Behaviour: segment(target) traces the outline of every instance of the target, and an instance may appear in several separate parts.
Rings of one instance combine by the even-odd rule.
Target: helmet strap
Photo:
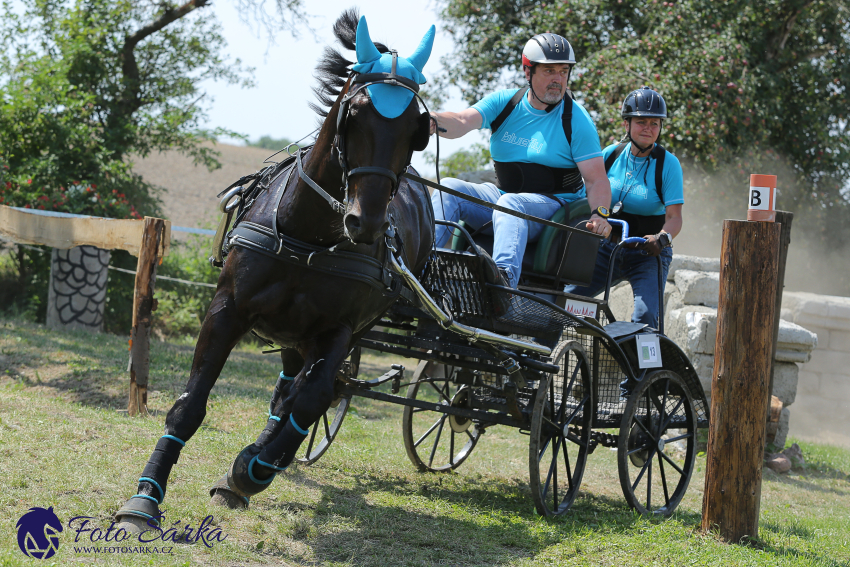
[[[639,155],[650,150],[654,147],[655,143],[653,143],[645,147],[641,147],[632,137],[631,133],[631,129],[632,117],[628,117],[629,127],[627,133],[628,140],[639,150]],[[658,138],[660,139],[661,132],[663,129],[663,120],[661,120],[661,127]]]

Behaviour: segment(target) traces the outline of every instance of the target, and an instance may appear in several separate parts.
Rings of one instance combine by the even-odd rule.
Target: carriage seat
[[[546,226],[537,241],[527,245],[522,264],[521,284],[530,285],[540,285],[561,289],[564,284],[587,285],[591,283],[596,262],[596,256],[601,240],[594,237],[564,231]],[[558,210],[549,220],[563,224],[566,218],[569,226],[583,225],[590,217],[590,211],[587,199],[581,199],[567,204]],[[493,245],[493,234],[473,234],[474,241],[492,255]],[[450,245],[451,250],[462,251],[469,246],[461,232],[456,229]],[[467,226],[461,221],[461,226]]]

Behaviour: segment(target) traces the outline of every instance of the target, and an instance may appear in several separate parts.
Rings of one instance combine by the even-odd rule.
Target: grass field
[[[800,444],[809,463],[807,469],[780,476],[764,470],[759,538],[747,545],[728,545],[699,529],[704,468],[701,457],[688,493],[673,518],[666,521],[644,519],[630,512],[620,492],[614,451],[599,447],[591,457],[579,498],[567,517],[549,521],[535,515],[528,485],[528,438],[509,428],[490,428],[457,474],[430,475],[413,472],[401,440],[401,408],[356,398],[336,442],[319,462],[310,467],[293,467],[253,500],[247,512],[209,507],[208,486],[223,474],[241,448],[252,442],[266,421],[265,410],[279,367],[279,359],[249,348],[233,352],[210,400],[205,424],[189,442],[172,474],[165,503],[166,521],[196,526],[211,513],[226,540],[208,548],[201,543],[173,545],[168,555],[94,553],[85,533],[77,544],[67,521],[76,516],[90,516],[94,525],[106,530],[113,514],[135,490],[136,481],[162,429],[166,410],[182,391],[192,357],[192,344],[152,344],[150,419],[131,419],[120,411],[127,406],[127,339],[115,336],[57,332],[19,321],[0,319],[0,566],[89,564],[120,565],[376,565],[576,565],[609,566],[690,565],[709,566],[850,566],[850,452],[825,446]],[[16,542],[16,521],[34,506],[53,509],[65,527],[56,556],[40,561],[24,557]],[[362,367],[365,375],[378,376],[398,359],[367,354]],[[402,361],[411,370],[415,362]]]

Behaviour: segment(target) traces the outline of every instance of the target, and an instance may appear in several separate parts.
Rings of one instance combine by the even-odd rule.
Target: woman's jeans
[[[520,278],[523,255],[528,242],[534,242],[540,235],[545,225],[528,221],[478,205],[462,198],[435,190],[431,197],[436,220],[457,221],[462,220],[475,230],[492,220],[494,224],[482,233],[494,235],[493,259],[499,268],[505,270],[509,277],[511,286],[515,288]],[[441,181],[447,187],[504,207],[549,220],[562,205],[559,201],[552,197],[540,194],[526,193],[501,193],[493,183],[476,184],[453,178],[446,178]],[[446,247],[452,234],[450,228],[444,225],[436,225],[436,246]]]
[[[644,254],[639,249],[622,248],[618,251],[612,281],[612,286],[622,281],[629,281],[634,294],[634,313],[631,321],[646,324],[658,330],[659,298],[658,258]],[[565,292],[589,297],[593,297],[605,289],[611,253],[615,246],[611,240],[604,240],[599,250],[591,285],[584,287],[569,285],[564,288]],[[669,266],[673,256],[672,247],[664,248],[660,256],[662,263],[661,283],[665,286]]]

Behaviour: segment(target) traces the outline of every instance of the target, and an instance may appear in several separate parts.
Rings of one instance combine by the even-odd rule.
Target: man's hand
[[[607,221],[607,220],[597,214],[592,214],[590,219],[586,224],[586,228],[591,232],[601,235],[607,238],[611,233],[612,229],[611,225]]]
[[[638,244],[636,247],[651,256],[656,257],[660,255],[663,249],[658,237],[658,235],[647,235],[643,237],[647,240],[644,244]]]

